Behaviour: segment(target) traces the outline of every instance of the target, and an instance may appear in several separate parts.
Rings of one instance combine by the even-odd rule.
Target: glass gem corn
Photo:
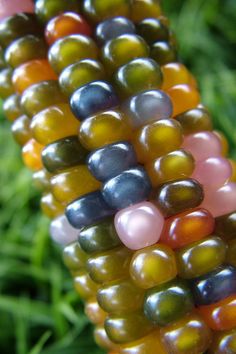
[[[76,292],[85,302],[85,312],[95,327],[94,335],[97,343],[110,354],[223,354],[236,352],[236,195],[235,162],[227,158],[228,142],[221,133],[214,131],[210,113],[202,104],[196,80],[184,64],[180,63],[176,41],[158,0],[37,0],[34,5],[30,0],[5,2],[0,12],[0,93],[6,118],[11,122],[11,129],[16,142],[21,146],[24,163],[33,173],[33,181],[42,190],[41,209],[51,220],[50,227],[51,239],[63,247],[63,259],[71,274]]]

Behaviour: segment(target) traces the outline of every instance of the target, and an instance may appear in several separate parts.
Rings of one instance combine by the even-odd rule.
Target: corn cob
[[[0,26],[0,41],[4,49],[7,66],[0,73],[0,94],[5,99],[4,108],[6,116],[13,121],[12,130],[17,142],[23,145],[23,156],[26,166],[35,170],[34,179],[44,190],[41,205],[45,214],[52,218],[51,233],[55,240],[64,246],[64,260],[73,275],[76,290],[86,301],[85,309],[88,316],[96,326],[95,337],[99,345],[116,353],[204,353],[207,349],[211,353],[235,352],[236,330],[235,210],[236,206],[235,163],[225,158],[225,140],[213,131],[209,112],[201,104],[196,82],[184,65],[178,62],[175,41],[158,2],[153,0],[82,1],[80,7],[76,1],[37,0],[35,10],[36,15],[16,15],[3,21]],[[46,59],[47,47],[44,41],[40,21],[45,24],[45,37],[50,48]]]

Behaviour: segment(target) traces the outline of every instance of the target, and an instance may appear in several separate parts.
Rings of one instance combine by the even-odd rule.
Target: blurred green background
[[[61,251],[50,240],[48,236],[48,220],[42,216],[39,210],[39,195],[32,185],[31,180],[31,173],[24,168],[21,161],[20,150],[13,141],[10,132],[10,124],[0,115],[0,209],[0,233],[1,237],[0,250],[0,354],[98,354],[103,352],[95,347],[92,337],[92,329],[83,313],[83,305],[73,290],[71,278],[61,262]],[[230,143],[230,154],[236,158],[236,64],[235,56],[236,50],[236,0],[163,0],[163,4],[166,14],[170,17],[173,30],[177,35],[181,57],[197,78],[201,89],[203,101],[209,108],[212,113],[216,127],[225,133]]]

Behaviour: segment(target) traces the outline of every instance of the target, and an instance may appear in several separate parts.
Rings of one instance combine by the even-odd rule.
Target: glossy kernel
[[[182,131],[179,123],[174,120],[168,119],[163,119],[147,125],[137,131],[134,138],[134,145],[138,158],[139,162],[145,162],[150,161],[155,159],[179,148],[183,140]]]
[[[134,0],[132,1],[131,10],[131,17],[132,21],[137,22],[138,22],[146,18],[156,18],[160,16],[161,15],[161,11],[160,4],[158,0]]]
[[[117,16],[117,17],[108,18],[108,19],[104,21],[99,23],[96,28],[96,38],[100,45],[104,44],[108,41],[117,37],[124,34],[135,34],[136,30],[134,24],[130,20],[126,18],[121,16]]]
[[[106,112],[99,113],[83,121],[80,127],[79,136],[81,142],[83,146],[89,150],[92,150],[100,148],[108,144],[115,143],[120,141],[129,139],[131,135],[131,130],[128,125],[126,121],[125,117],[123,113],[117,110],[104,111]]]
[[[110,314],[115,313],[126,313],[141,309],[143,304],[144,296],[144,291],[136,286],[130,279],[124,279],[126,280],[121,280],[113,282],[101,287],[98,291],[97,298],[98,302],[103,309]]]
[[[37,59],[46,59],[47,55],[47,47],[43,39],[33,35],[27,35],[14,41],[10,45],[6,50],[5,55],[5,59],[8,64],[9,65],[14,68],[18,67],[20,65],[32,60]]]
[[[94,324],[100,324],[104,323],[105,320],[107,315],[102,309],[99,305],[96,299],[97,298],[92,298],[88,300],[85,305],[85,313],[89,320]]]
[[[43,195],[41,199],[40,204],[43,214],[52,219],[53,219],[63,214],[64,212],[64,206],[55,199],[51,193],[47,193]]]
[[[22,106],[21,108],[20,101],[20,96],[13,94],[3,101],[3,110],[4,114],[9,121],[13,122],[16,118],[20,117],[23,113]]]
[[[67,96],[71,96],[77,89],[93,81],[102,80],[105,78],[105,72],[103,67],[98,61],[90,59],[85,59],[80,61],[65,68],[60,75],[59,80],[60,86],[62,90]]]
[[[236,209],[236,183],[231,182],[227,182],[226,184],[217,189],[205,189],[205,197],[201,207],[205,208],[210,211],[213,216],[215,217],[219,217],[226,214],[234,212]]]
[[[192,175],[192,178],[198,181],[209,194],[210,190],[214,190],[220,188],[228,182],[232,173],[232,168],[230,162],[226,158],[220,157],[214,157],[204,160],[196,162],[196,165]]]
[[[85,195],[69,204],[66,209],[66,215],[70,224],[76,228],[80,229],[87,226],[91,225],[104,219],[115,214],[115,211],[108,206],[103,197],[100,191],[96,191]]]
[[[21,65],[17,68],[15,69],[13,73],[12,80],[14,87],[15,91],[19,94],[22,94],[23,91],[32,85],[38,83],[42,81],[51,80],[55,80],[58,78],[57,77],[51,68],[51,67],[46,59],[42,59],[38,60],[33,60]]]
[[[214,354],[234,354],[236,351],[236,331],[234,328],[233,330],[214,333],[213,343],[212,344],[209,353]]]
[[[154,122],[158,120],[170,118],[172,111],[172,104],[169,96],[160,90],[147,90],[145,91],[133,96],[129,99],[123,103],[122,108],[126,114],[128,119],[130,126],[134,128],[138,128],[148,123]],[[179,125],[175,121],[175,125]]]
[[[199,307],[199,312],[207,324],[210,328],[217,331],[228,330],[234,329],[236,326],[236,295],[232,295],[224,299],[211,305],[203,306]]]
[[[137,165],[137,161],[135,152],[132,145],[128,142],[123,141],[115,144],[110,144],[105,146],[90,153],[87,160],[88,167],[91,172],[95,178],[101,181],[105,182],[110,179],[118,175],[124,171],[128,169]]]
[[[151,49],[150,56],[160,65],[164,65],[172,62],[176,62],[177,58],[177,53],[176,49],[174,45],[166,41],[158,41],[154,43],[153,43],[151,47]]]
[[[203,320],[197,315],[193,313],[188,315],[182,319],[161,329],[161,335],[168,354],[169,353],[174,354],[197,354],[205,352],[209,348],[211,341],[211,333],[209,329]]]
[[[97,283],[102,284],[121,279],[122,278],[127,277],[129,268],[130,260],[132,255],[131,251],[123,247],[113,249],[109,251],[95,255],[88,260],[87,264],[87,268],[90,275],[93,280]]]
[[[211,131],[213,128],[212,121],[210,115],[206,109],[202,108],[195,108],[185,112],[182,114],[176,116],[175,119],[181,124],[184,134],[191,134],[203,131]]]
[[[183,178],[191,176],[193,172],[195,164],[194,160],[191,154],[182,150],[176,150],[169,153],[153,161],[151,161],[145,165],[147,171],[151,180],[153,186],[156,187],[161,184]]]
[[[151,288],[158,285],[166,282],[176,277],[177,273],[176,263],[175,259],[175,255],[173,251],[167,246],[159,243],[159,244],[145,248],[142,250],[135,252],[131,261],[130,266],[130,274],[132,278],[136,285],[142,288],[146,289]]]
[[[223,263],[225,259],[226,253],[226,246],[220,237],[212,236],[205,239],[196,242],[186,247],[181,249],[176,252],[176,256],[178,268],[178,272],[181,277],[188,279],[195,278],[211,271],[215,268]]]
[[[121,242],[115,230],[113,218],[108,218],[103,221],[84,228],[80,232],[79,242],[81,247],[86,253],[90,253],[101,252],[107,251],[121,245]]]
[[[33,139],[30,139],[23,147],[22,151],[22,155],[24,163],[30,170],[36,171],[42,169],[43,165],[42,164],[41,154],[43,149],[43,146]]]
[[[62,246],[66,246],[66,250],[68,245],[77,241],[79,234],[78,230],[72,227],[68,222],[64,214],[63,214],[52,220],[50,224],[50,230],[49,228],[51,238],[53,241]],[[73,269],[73,264],[72,267]]]
[[[216,234],[223,238],[224,239],[228,240],[232,239],[236,239],[236,212],[232,212],[232,213],[221,216],[217,218],[216,219],[216,226],[215,230]]]
[[[121,210],[117,213],[114,220],[116,229],[119,237],[122,242],[129,248],[134,250],[138,250],[148,246],[150,246],[158,242],[162,231],[164,222],[164,218],[160,212],[152,203],[148,202],[142,202]]]
[[[85,59],[96,59],[98,55],[98,51],[95,43],[93,40],[86,36],[78,34],[74,34],[76,35],[71,35],[61,39],[57,40],[51,47],[49,51],[48,58],[49,56],[49,61],[55,72],[59,73],[68,66],[75,63],[80,60]]]
[[[44,145],[47,145],[61,139],[77,134],[80,124],[78,120],[73,115],[68,104],[63,103],[51,106],[41,111],[33,117],[31,123],[31,127],[34,138],[40,143]]]
[[[65,12],[51,19],[48,23],[45,30],[45,35],[47,42],[51,45],[57,40],[64,37],[75,34],[80,34],[84,35],[91,36],[92,32],[91,28],[82,16],[73,12]]]
[[[111,2],[110,0],[105,0],[101,1],[97,0],[85,0],[83,4],[83,10],[86,15],[91,19],[96,22],[100,22],[108,18],[117,16],[121,16],[128,17],[129,13],[130,6],[128,0],[115,0]]]
[[[32,176],[33,183],[36,188],[42,191],[45,191],[50,190],[50,180],[51,176],[45,169],[41,169],[41,170],[34,172]]]
[[[145,200],[149,197],[151,190],[151,184],[148,176],[146,172],[142,166],[138,166],[124,171],[120,174],[110,179],[103,185],[102,192],[104,198],[107,203],[111,208],[116,209],[122,209]]]
[[[25,90],[22,95],[21,102],[23,108],[26,114],[30,117],[32,117],[41,111],[53,105],[62,103],[66,102],[66,98],[61,92],[58,85],[57,81],[54,80],[50,81],[44,81],[33,85]]]
[[[88,169],[86,165],[79,165],[69,169],[56,175],[51,178],[51,184],[52,192],[56,199],[67,204],[68,204],[77,198],[81,197],[85,194],[92,192],[96,190],[100,187],[100,183],[92,176]]]
[[[12,125],[11,128],[12,133],[15,140],[19,145],[23,145],[27,143],[32,137],[32,133],[30,127],[30,120],[26,115],[22,115],[15,120]]]
[[[13,73],[12,69],[8,68],[5,68],[0,71],[0,98],[5,99],[14,93],[14,90],[12,82],[12,73]]]
[[[163,231],[161,235],[161,241],[168,245],[173,249],[183,247],[196,241],[200,240],[209,235],[214,231],[215,222],[213,217],[207,210],[201,209],[196,209],[192,211],[187,211],[167,219],[166,220]]]
[[[156,89],[160,88],[162,83],[162,74],[159,66],[154,60],[147,58],[139,58],[131,61],[120,68],[116,73],[114,78],[114,82],[119,92],[122,97],[128,97],[137,93],[145,90]],[[143,79],[145,76],[145,80]]]
[[[140,310],[140,312],[136,312],[125,314],[118,315],[118,314],[111,315],[106,319],[105,323],[105,327],[107,334],[111,341],[118,344],[127,343],[134,341],[146,335],[152,331],[153,327],[151,323],[145,317]]]
[[[189,209],[195,208],[199,206],[203,200],[204,194],[201,185],[196,181],[192,179],[182,179],[173,182],[169,182],[161,186],[156,192],[155,201],[157,205],[163,213],[164,215],[168,217],[178,213],[183,212]]]
[[[231,295],[236,294],[236,268],[232,266],[221,266],[212,271],[212,272],[195,279],[191,282],[191,287],[196,305],[209,305],[217,302]]]
[[[178,84],[178,85],[171,87],[167,92],[169,95],[172,101],[173,105],[173,115],[174,117],[191,109],[196,108],[196,107],[200,102],[200,98],[199,93],[196,89],[195,87],[189,85],[183,84]]]
[[[191,76],[190,73],[184,65],[180,63],[170,63],[163,66],[162,65],[163,81],[162,90],[167,90],[176,85],[185,84],[190,84],[191,80]]]
[[[47,171],[51,173],[57,173],[71,167],[73,167],[82,163],[86,160],[87,152],[80,143],[77,136],[70,136],[59,140],[55,142],[48,145],[43,149],[42,154],[42,158],[43,164]]]
[[[169,32],[168,27],[164,25],[160,19],[155,18],[154,19],[152,15],[150,18],[145,18],[140,22],[137,25],[137,33],[146,40],[148,44],[152,44],[157,41],[168,41],[169,37]]]
[[[79,3],[77,0],[62,0],[58,1],[52,0],[37,0],[35,7],[35,11],[36,13],[38,18],[43,22],[47,22],[52,18],[58,15],[67,11],[78,12],[79,12],[80,8]]]
[[[221,146],[219,138],[212,132],[207,131],[203,131],[201,132],[197,132],[186,136],[185,138],[182,146],[185,150],[190,152],[193,156],[196,161],[204,160],[208,158],[214,157],[218,157],[222,156],[221,150]]]
[[[98,114],[98,113],[118,106],[119,102],[115,91],[110,83],[105,81],[93,81],[79,88],[75,91],[71,97],[70,101],[70,105],[73,112],[77,118],[82,121],[88,118],[93,115]]]
[[[148,57],[149,49],[145,41],[140,36],[133,34],[125,34],[113,39],[106,43],[102,51],[102,59],[107,69],[112,73],[121,66],[127,63],[136,58]]]
[[[115,351],[116,349],[119,350],[119,349],[116,344],[111,341],[108,337],[108,336],[104,327],[104,324],[100,324],[95,327],[94,334],[94,338],[97,345],[102,348],[109,351],[109,354],[120,354]],[[112,350],[113,351],[111,353],[110,350]],[[113,352],[114,349],[115,352]]]
[[[193,301],[190,289],[184,282],[179,280],[175,280],[164,284],[147,291],[145,296],[144,307],[144,312],[148,319],[156,325],[163,326],[167,325],[173,322],[182,318],[186,314],[192,310],[193,306]]]
[[[20,13],[13,15],[1,20],[0,27],[0,45],[4,48],[11,44],[13,41],[26,35],[33,34],[37,35],[42,33],[42,30],[40,25],[38,24],[36,16],[34,14],[26,13]]]
[[[76,241],[66,246],[63,251],[63,259],[64,263],[69,270],[72,271],[76,271],[82,269],[86,266],[87,259],[88,257],[85,252],[81,249],[79,244],[78,241]]]
[[[90,277],[86,270],[79,270],[81,271],[76,271],[74,278],[74,287],[76,291],[80,296],[83,299],[89,299],[95,296],[95,295],[97,291],[97,285]]]

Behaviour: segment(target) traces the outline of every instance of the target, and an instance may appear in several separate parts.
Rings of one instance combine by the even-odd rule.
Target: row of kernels
[[[35,35],[37,33],[42,33],[41,27],[35,21],[35,26],[36,30],[31,28],[32,22],[35,18],[31,15],[20,14],[11,17],[1,24],[1,41],[7,32],[15,41],[6,48],[5,53],[6,63],[14,68],[12,80],[13,85],[13,89],[22,93],[27,87],[36,82],[47,79],[56,78],[54,74],[45,58],[47,53],[47,47],[43,40]],[[37,143],[34,139],[30,140],[32,136],[30,125],[30,120],[23,112],[21,104],[20,96],[14,94],[4,101],[4,110],[9,120],[14,121],[12,125],[12,131],[15,138],[19,144],[24,146],[22,151],[25,164],[30,168],[37,171],[42,168],[41,154],[43,146]],[[56,201],[50,193],[44,195],[41,201],[41,205],[44,213],[50,217],[56,216],[64,211],[63,206]],[[24,31],[16,31],[18,25],[24,25]],[[48,190],[49,184],[44,181],[41,186],[47,185]],[[37,58],[44,58],[39,60],[31,60]]]
[[[79,143],[78,139],[75,135],[80,124],[76,121],[66,105],[61,107],[57,105],[41,112],[35,117],[32,123],[33,133],[37,135],[39,139],[44,141],[47,145],[43,152],[43,162],[46,169],[53,173],[51,180],[51,184],[52,192],[56,199],[66,204],[86,193],[90,192],[99,188],[99,184],[92,176],[84,164],[86,152]],[[74,32],[80,35],[74,35],[80,38],[82,47],[85,57],[89,56],[93,57],[90,44],[92,43],[90,39],[84,35],[90,35],[91,31],[89,26],[83,18],[77,14],[70,14],[56,18],[49,22],[46,28],[45,36],[50,45],[57,38],[63,37]],[[66,55],[69,49],[73,51],[73,37],[62,54]],[[65,121],[69,131],[64,130]],[[56,57],[58,53],[51,51]],[[67,62],[63,62],[63,65],[67,65]]]
[[[42,35],[42,28],[37,22],[35,16],[30,14],[18,14],[11,17],[2,22],[0,30],[1,34],[1,43],[6,46],[5,55],[6,65],[10,65],[13,69],[19,65],[36,58],[46,58],[47,49],[45,43],[39,36]],[[12,127],[13,136],[20,145],[24,145],[29,141],[32,136],[30,129],[30,121],[27,115],[25,115],[21,106],[20,97],[16,93],[6,99],[3,106],[4,111],[8,119],[13,122]],[[32,142],[26,146],[23,152],[25,163],[33,168],[38,169],[42,167],[40,155],[42,147],[34,141],[30,141]],[[9,73],[9,82],[12,86],[12,94],[15,90],[13,77],[15,72],[11,68],[7,69]],[[38,47],[38,55],[37,57],[36,47]],[[43,59],[39,61],[47,61]],[[10,42],[13,40],[12,45]]]
[[[54,239],[55,236],[55,241],[62,244],[66,245],[63,251],[63,259],[65,264],[68,268],[71,273],[74,281],[74,287],[76,291],[79,295],[85,302],[85,312],[88,317],[92,323],[100,327],[96,328],[102,328],[107,315],[99,305],[96,299],[96,293],[98,289],[98,285],[92,280],[86,269],[86,264],[88,259],[88,255],[83,251],[77,241],[73,241],[78,235],[78,230],[72,228],[68,223],[64,215],[53,220],[51,224],[51,234]],[[112,345],[107,338],[108,349],[112,349]],[[72,243],[71,244],[67,234],[70,234]],[[98,332],[98,342],[100,337]]]
[[[104,255],[103,260],[103,268],[101,264],[100,265],[99,269],[96,268],[96,259],[93,259],[93,263],[88,261],[87,267],[89,268],[92,279],[96,280],[98,283],[101,282],[108,281],[110,280],[109,275],[112,276],[111,280],[122,275],[126,267],[123,263],[124,262],[128,264],[127,256],[126,252],[122,257],[122,249],[120,250],[121,254],[117,254],[120,252],[118,250],[114,250],[114,254],[113,257],[108,255]],[[96,338],[98,342],[101,341],[102,332],[104,336],[104,331],[101,326],[95,331],[95,338]],[[110,268],[114,268],[115,267],[111,265],[113,264],[117,264],[117,262],[121,265],[117,267],[118,271],[117,274],[113,274],[110,272]],[[60,175],[54,177],[54,179],[58,179],[58,186],[61,187],[61,183],[63,178],[61,173]],[[65,188],[69,186],[70,184],[65,183]],[[104,274],[100,273],[100,269],[103,269]],[[58,188],[58,192],[60,192],[60,188]],[[110,347],[110,343],[108,343],[108,347]],[[67,174],[65,170],[64,175]],[[116,243],[112,246],[115,247]],[[104,343],[100,343],[101,344],[104,346]],[[50,149],[50,144],[48,148]],[[77,291],[78,289],[78,284],[77,286]],[[77,172],[80,174],[80,171]],[[80,233],[83,234],[83,231]],[[53,181],[52,179],[52,183],[53,185]],[[54,193],[55,195],[55,191],[54,189]],[[68,198],[67,201],[68,203]]]

